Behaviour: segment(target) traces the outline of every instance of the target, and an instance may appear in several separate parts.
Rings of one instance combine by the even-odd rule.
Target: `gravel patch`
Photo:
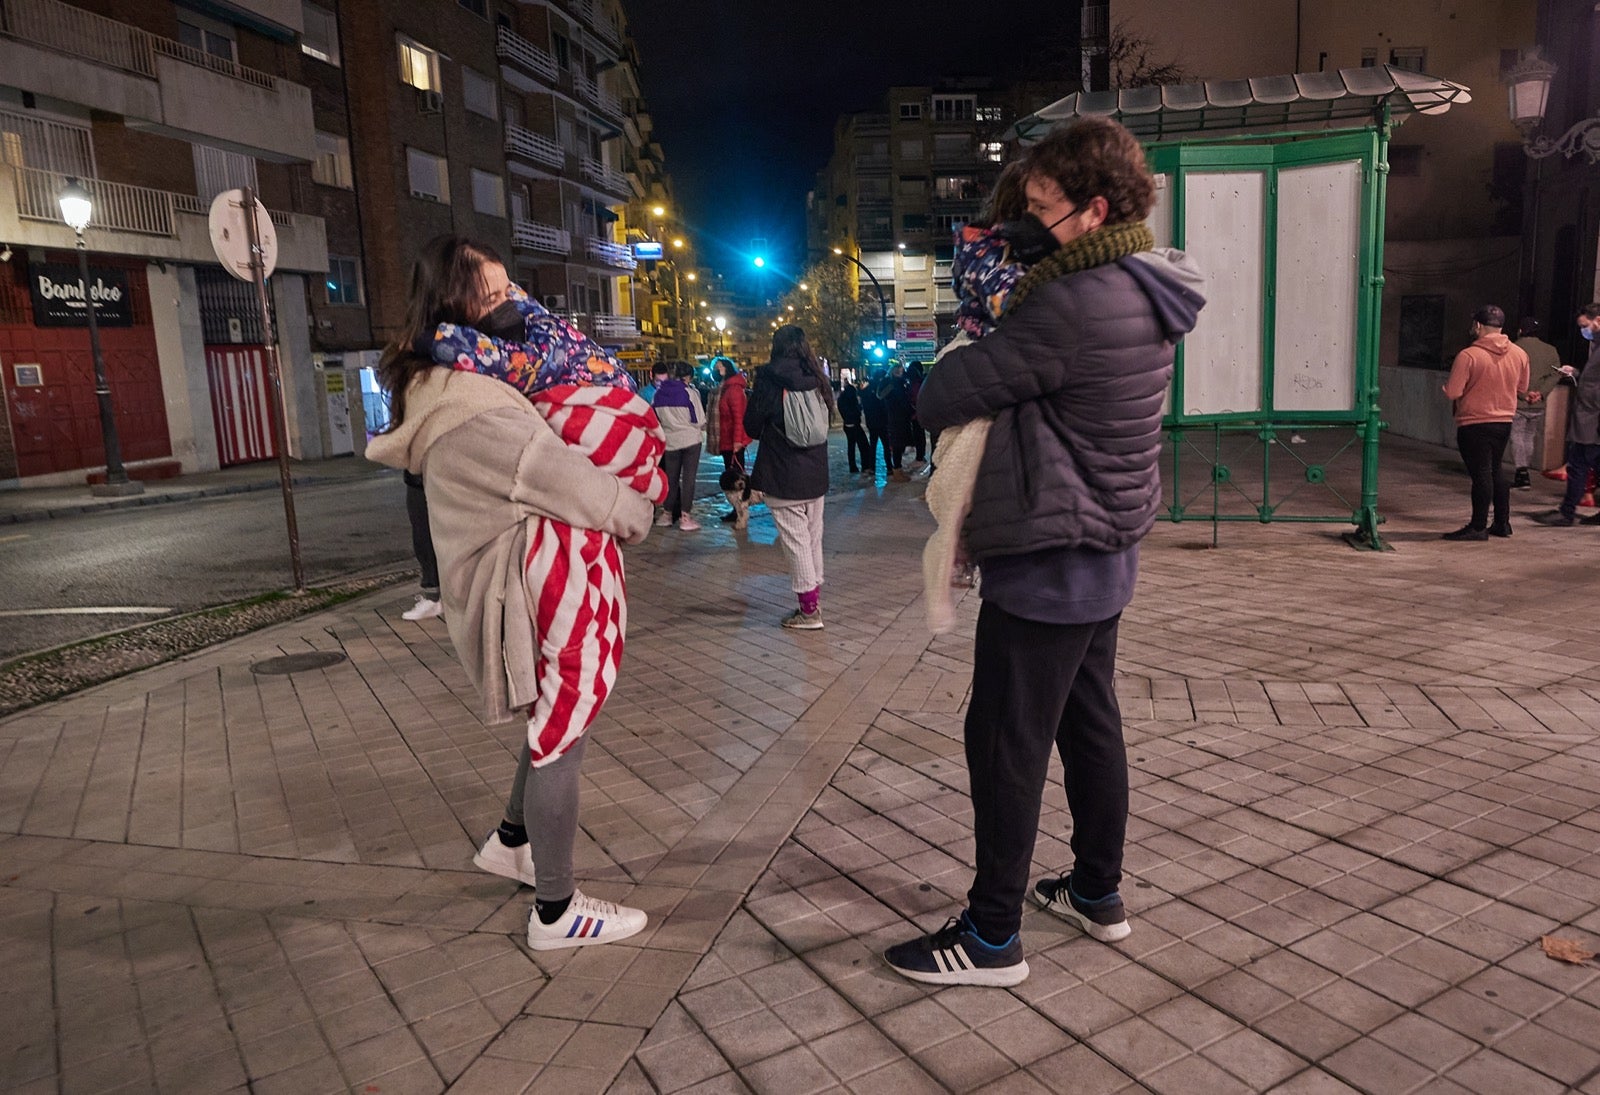
[[[145,669],[260,629],[317,612],[365,594],[417,578],[414,570],[352,578],[309,589],[302,597],[280,591],[126,629],[0,663],[0,717],[40,704],[124,675]]]

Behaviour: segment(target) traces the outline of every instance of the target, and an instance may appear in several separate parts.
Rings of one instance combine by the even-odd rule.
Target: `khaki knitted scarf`
[[[1011,315],[1033,290],[1062,276],[1105,265],[1132,254],[1153,249],[1155,245],[1153,233],[1144,222],[1118,224],[1101,228],[1076,238],[1033,266],[1012,290],[1005,311],[1006,316]]]

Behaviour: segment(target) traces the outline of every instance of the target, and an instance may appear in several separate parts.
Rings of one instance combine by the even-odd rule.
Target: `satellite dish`
[[[223,268],[240,280],[253,283],[248,228],[245,219],[244,191],[232,188],[219,194],[213,200],[209,213],[209,231],[214,250]],[[263,266],[263,280],[275,271],[278,249],[275,230],[266,208],[256,198],[253,202],[256,218],[256,229]]]

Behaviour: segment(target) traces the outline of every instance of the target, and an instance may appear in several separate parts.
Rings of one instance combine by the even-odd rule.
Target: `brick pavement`
[[[954,913],[971,875],[970,814],[960,736],[976,598],[964,598],[959,631],[931,642],[922,626],[915,552],[928,527],[915,486],[844,486],[829,500],[827,632],[792,635],[772,625],[791,604],[769,518],[739,539],[714,521],[699,535],[662,530],[629,555],[633,625],[621,686],[592,734],[577,869],[586,890],[649,910],[647,933],[611,948],[532,954],[519,941],[528,895],[469,868],[474,843],[497,819],[512,764],[511,741],[482,727],[439,620],[407,625],[393,593],[284,626],[0,722],[0,946],[5,969],[0,1088],[19,1091],[324,1092],[1031,1091],[1600,1092],[1600,967],[1559,965],[1537,949],[1542,933],[1600,943],[1600,698],[1592,627],[1569,610],[1600,595],[1600,533],[1520,527],[1513,541],[1451,546],[1432,537],[1458,523],[1465,486],[1441,451],[1390,444],[1384,497],[1397,553],[1357,554],[1320,527],[1226,527],[1214,552],[1205,526],[1157,526],[1123,631],[1121,681],[1134,785],[1126,884],[1134,934],[1108,947],[1041,913],[1028,913],[1022,933],[1033,975],[1015,990],[928,989],[884,970],[877,951]],[[1046,794],[1039,871],[1064,865],[1069,824],[1058,780]],[[339,666],[282,677],[249,671],[263,657],[315,649],[348,655]]]

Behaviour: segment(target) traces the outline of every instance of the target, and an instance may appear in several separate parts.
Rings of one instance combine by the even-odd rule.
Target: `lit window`
[[[336,66],[341,64],[337,23],[335,14],[312,3],[303,3],[304,30],[301,42],[301,49],[304,54]]]
[[[497,174],[472,169],[471,173],[474,209],[479,213],[497,217],[504,217],[505,212],[503,179]]]
[[[447,162],[444,158],[413,148],[407,148],[409,187],[413,197],[447,203],[449,199],[448,174]]]
[[[469,68],[463,67],[461,71],[463,88],[463,103],[468,110],[485,117],[496,118],[498,113],[496,85],[492,80]]]
[[[359,305],[363,302],[359,263],[356,258],[329,256],[329,271],[326,279],[327,303],[331,305]]]
[[[1004,121],[1004,111],[1002,107],[996,106],[979,106],[977,110],[977,121],[991,123],[998,123]]]
[[[984,142],[979,146],[984,158],[992,162],[1001,162],[1004,155],[1004,142]]]
[[[312,178],[319,184],[347,189],[353,188],[353,177],[349,143],[347,139],[318,130],[315,137],[317,155],[312,162]]]
[[[397,37],[402,82],[420,90],[443,91],[439,73],[439,56],[437,52],[404,37]]]

